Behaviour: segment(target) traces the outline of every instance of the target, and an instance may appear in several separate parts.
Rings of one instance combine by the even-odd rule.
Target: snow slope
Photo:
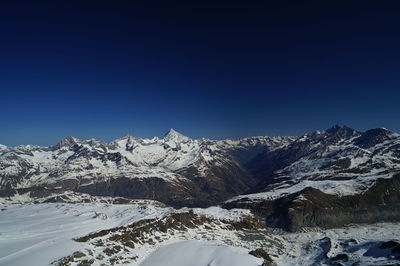
[[[35,204],[17,205],[5,207],[0,212],[0,265],[14,266],[29,265],[48,265],[61,257],[68,255],[74,251],[81,249],[81,245],[72,239],[89,233],[98,230],[120,226],[143,219],[163,216],[172,211],[170,208],[163,208],[152,205],[150,201],[138,201],[137,204],[123,205],[115,205],[98,203],[70,204],[57,204],[53,203],[43,204]]]
[[[130,224],[144,220],[156,218],[160,221],[174,213],[185,213],[188,209],[175,210],[171,208],[166,208],[150,201],[139,201],[128,205],[116,205],[104,203],[86,203],[68,204],[50,203],[15,205],[2,205],[0,213],[0,265],[48,265],[77,252],[85,253],[85,257],[79,259],[93,259],[93,266],[118,258],[117,266],[123,264],[146,266],[152,265],[231,266],[262,265],[262,260],[248,254],[250,250],[263,248],[278,266],[295,265],[332,265],[335,257],[345,254],[349,261],[339,261],[344,265],[383,265],[397,262],[396,255],[391,249],[381,249],[382,244],[391,240],[400,241],[400,223],[389,223],[354,225],[336,229],[322,230],[316,228],[297,233],[286,233],[279,230],[260,229],[256,230],[238,229],[234,230],[223,224],[223,220],[239,221],[250,212],[246,210],[225,210],[215,207],[204,209],[193,209],[193,212],[215,218],[214,222],[180,230],[169,228],[164,232],[155,227],[142,237],[148,241],[139,241],[133,246],[125,246],[111,254],[108,261],[104,256],[108,247],[122,245],[113,237],[123,234]],[[77,242],[72,240],[103,229],[112,229],[106,234],[100,234],[85,242]],[[79,260],[68,262],[68,265],[79,265]],[[99,245],[101,241],[104,245]]]
[[[210,242],[198,241],[190,240],[192,241],[183,241],[167,245],[160,248],[148,256],[139,266],[153,266],[157,265],[172,266],[207,266],[205,265],[214,266],[258,266],[262,264],[262,260],[253,256],[248,254],[249,250],[242,248],[233,247]]]

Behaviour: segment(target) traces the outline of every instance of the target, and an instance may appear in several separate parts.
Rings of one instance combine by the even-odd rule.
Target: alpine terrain
[[[86,140],[69,137],[52,146],[35,146],[31,145],[11,147],[0,145],[0,265],[196,265],[200,266],[247,265],[400,265],[400,135],[385,128],[370,129],[363,132],[344,126],[337,125],[325,130],[317,131],[299,137],[287,136],[272,137],[261,136],[230,140],[191,139],[171,129],[161,138],[141,138],[128,135],[110,142],[102,142],[94,139]]]

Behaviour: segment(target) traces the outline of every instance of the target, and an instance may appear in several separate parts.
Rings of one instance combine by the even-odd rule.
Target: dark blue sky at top
[[[281,1],[205,2],[147,2],[147,6],[134,1],[1,1],[0,8],[0,142],[7,145],[30,144],[49,145],[68,135],[84,138],[95,138],[107,141],[117,138],[126,133],[144,137],[160,136],[171,127],[190,137],[224,138],[257,135],[297,135],[338,124],[344,124],[362,130],[373,127],[385,127],[400,132],[400,6],[394,1]]]

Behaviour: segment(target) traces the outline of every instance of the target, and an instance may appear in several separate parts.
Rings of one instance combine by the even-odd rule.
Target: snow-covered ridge
[[[301,191],[307,187],[315,188],[326,193],[341,196],[358,194],[373,185],[378,178],[390,179],[396,174],[400,173],[400,135],[383,128],[371,129],[364,132],[359,132],[344,126],[335,126],[325,131],[317,131],[311,134],[306,134],[293,142],[286,148],[291,152],[295,150],[304,154],[285,167],[274,172],[272,178],[279,181],[271,183],[263,192],[240,196],[233,198],[229,202],[242,199],[257,200],[271,200]]]
[[[239,173],[246,178],[246,173],[239,170],[246,167],[256,175],[255,171],[261,172],[260,178],[270,178],[268,187],[257,190],[262,194],[242,197],[268,198],[272,199],[302,190],[307,187],[313,187],[330,194],[343,195],[355,194],[372,185],[377,178],[389,178],[400,171],[400,135],[383,128],[372,129],[362,132],[343,126],[335,126],[326,130],[318,131],[298,137],[275,137],[261,136],[230,140],[193,139],[185,136],[172,129],[167,132],[163,137],[141,138],[128,135],[110,142],[102,142],[94,139],[82,140],[69,136],[53,146],[44,147],[31,145],[12,147],[0,147],[0,190],[39,187],[72,190],[99,183],[108,184],[112,180],[128,179],[133,180],[144,180],[150,178],[162,179],[177,188],[172,193],[191,189],[186,185],[193,176],[215,178],[215,172],[209,170],[219,166],[219,172]],[[265,177],[263,169],[276,165],[280,165]],[[257,164],[253,169],[248,162],[253,159],[258,159]],[[233,175],[222,176],[225,181],[232,179]],[[154,199],[150,191],[145,197]],[[261,153],[267,156],[258,158]]]
[[[105,181],[110,178],[126,177],[131,178],[139,178],[156,177],[171,181],[181,178],[177,171],[195,164],[198,169],[206,169],[210,161],[225,161],[227,152],[231,149],[263,145],[272,149],[289,143],[294,139],[287,137],[256,137],[237,140],[225,140],[191,139],[171,129],[162,138],[156,137],[150,139],[136,137],[128,135],[110,142],[101,142],[95,139],[81,140],[74,137],[67,137],[55,145],[46,147],[29,145],[12,147],[0,146],[0,189],[8,186],[14,188],[23,188],[45,184],[56,184],[64,180],[78,180],[80,184],[90,184],[96,181]]]

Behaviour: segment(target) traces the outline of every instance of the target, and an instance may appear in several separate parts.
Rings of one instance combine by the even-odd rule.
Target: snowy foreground
[[[81,248],[79,244],[72,239],[97,230],[115,227],[130,223],[141,219],[164,215],[169,211],[169,209],[156,207],[151,205],[116,205],[95,203],[61,204],[51,203],[46,204],[33,204],[19,205],[3,208],[0,214],[0,265],[46,265]]]
[[[265,259],[248,254],[259,247],[265,249],[276,265],[334,265],[337,261],[347,266],[357,262],[361,265],[375,265],[398,262],[398,256],[389,249],[380,248],[385,241],[400,239],[400,224],[382,224],[350,226],[345,228],[326,230],[317,230],[301,233],[285,233],[273,230],[247,231],[238,229],[233,230],[213,222],[213,224],[204,224],[183,231],[168,231],[164,234],[153,233],[151,241],[118,251],[119,260],[115,260],[115,265],[133,265],[150,266],[154,265],[173,266],[252,266],[261,265]],[[122,205],[102,203],[51,203],[16,205],[0,205],[0,265],[42,265],[59,264],[60,260],[77,252],[82,255],[76,260],[69,260],[65,265],[77,265],[86,259],[93,265],[101,265],[104,261],[104,246],[95,245],[101,240],[106,240],[108,235],[97,236],[85,242],[79,242],[72,240],[101,230],[127,226],[144,219],[153,219],[166,217],[171,214],[187,212],[188,209],[175,210],[150,201],[137,201],[137,203]],[[205,209],[195,209],[190,211],[211,218],[215,221],[238,221],[249,213],[245,210],[224,210],[216,207]],[[114,237],[123,231],[113,230]]]
[[[226,246],[214,243],[209,243],[200,241],[188,240],[167,245],[158,249],[145,259],[139,266],[152,266],[156,265],[175,266],[182,266],[186,265],[195,266],[204,266],[208,265],[213,266],[256,266],[261,265],[262,260],[253,256],[248,254],[248,249]]]

